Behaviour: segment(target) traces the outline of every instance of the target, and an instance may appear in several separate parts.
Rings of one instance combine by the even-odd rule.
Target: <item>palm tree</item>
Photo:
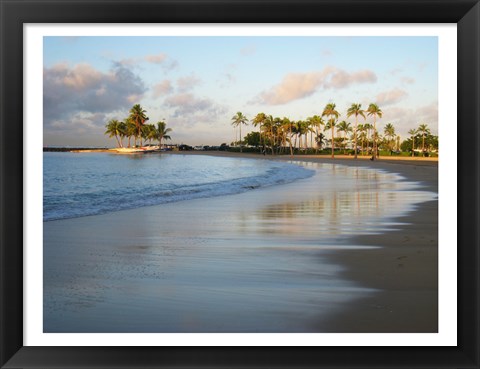
[[[289,144],[290,154],[291,158],[293,156],[292,137],[292,133],[293,123],[289,118],[285,117],[282,120],[282,126],[283,130],[285,133],[286,140],[287,140]],[[286,132],[288,132],[288,137],[286,136]]]
[[[140,146],[142,146],[142,137],[141,133],[142,131],[142,127],[149,118],[145,115],[146,111],[142,108],[140,104],[135,104],[130,110],[130,117],[129,115],[130,120],[134,122],[137,129],[137,135],[140,139]]]
[[[367,150],[366,150],[368,154],[368,152],[370,148],[370,134],[373,127],[370,123],[366,123],[365,122],[364,127],[366,134]]]
[[[365,141],[367,138],[367,133],[366,135],[367,129],[367,124],[359,124],[357,128],[357,132],[359,132],[358,138],[361,140],[361,147],[362,155],[364,155],[364,145]]]
[[[243,113],[239,112],[237,112],[232,118],[232,125],[236,127],[239,127],[240,131],[239,130],[240,136],[240,152],[242,152],[242,146],[241,144],[242,140],[241,129],[241,125],[244,124],[246,125],[248,121],[248,119]]]
[[[277,153],[279,153],[280,146],[281,143],[280,138],[281,140],[282,123],[282,119],[278,117],[275,117],[273,121],[272,132],[273,143],[274,145],[272,146],[276,146],[278,143],[277,149]]]
[[[343,140],[344,154],[346,154],[346,136],[348,132],[352,132],[351,124],[345,121],[341,121],[338,125],[337,131],[339,132],[343,132],[344,136],[343,135]]]
[[[263,124],[264,126],[264,136],[265,144],[267,144],[267,138],[269,139],[268,144],[269,142],[273,156],[274,152],[274,125],[275,125],[273,116],[272,115],[268,115],[265,119]]]
[[[327,121],[327,123],[324,128],[326,130],[331,130],[331,137],[332,153],[331,155],[333,159],[334,157],[334,134],[336,125],[336,121],[333,119],[331,119]]]
[[[170,128],[166,128],[166,123],[163,121],[159,121],[158,123],[157,121],[156,136],[157,139],[159,143],[160,148],[162,145],[162,141],[163,139],[167,140],[172,138],[167,134],[173,130]]]
[[[321,129],[325,124],[325,122],[320,115],[315,115],[313,116],[316,133],[316,144],[317,142],[316,148],[316,152],[318,155],[318,148],[319,150],[318,143],[318,136],[323,134],[318,130]],[[322,140],[320,140],[320,148],[321,150],[321,146]]]
[[[260,145],[264,147],[263,148],[262,150],[265,150],[265,143],[263,140],[263,146],[262,143],[262,127],[266,119],[266,114],[262,112],[263,113],[258,113],[251,121],[253,126],[255,127],[259,126],[260,141]]]
[[[384,127],[384,133],[385,137],[388,141],[388,146],[391,152],[393,149],[393,147],[395,143],[394,140],[396,136],[395,131],[393,124],[389,123]]]
[[[142,138],[149,141],[150,144],[153,138],[154,140],[156,137],[156,130],[154,125],[152,124],[144,124],[142,128]]]
[[[127,118],[125,123],[126,127],[126,129],[125,131],[128,138],[128,147],[130,147],[131,139],[132,135],[134,137],[135,141],[135,145],[136,147],[137,129],[135,123],[129,118]]]
[[[321,151],[323,143],[325,139],[325,135],[323,133],[319,133],[315,138],[316,143],[317,145],[317,149],[319,148]],[[318,154],[318,149],[317,152]]]
[[[430,129],[429,129],[427,124],[421,124],[416,131],[422,135],[422,155],[424,155],[425,151],[425,135],[430,134]]]
[[[352,103],[351,107],[347,110],[347,117],[354,115],[355,117],[354,138],[354,149],[355,155],[354,153],[354,158],[357,159],[357,125],[358,117],[359,115],[366,119],[365,114],[365,113],[361,108],[361,104],[356,103]]]
[[[374,132],[373,149],[373,154],[372,159],[378,158],[377,157],[377,146],[376,121],[377,115],[380,119],[381,118],[383,114],[382,110],[379,108],[377,104],[371,103],[368,108],[367,111],[367,115],[369,116],[373,116],[374,120],[373,128]]]
[[[120,127],[120,135],[119,133],[120,139],[120,146],[123,147],[123,138],[127,136],[127,124],[123,121],[122,121],[119,123]]]
[[[302,137],[303,135],[307,136],[308,132],[308,122],[301,120],[300,120],[296,122],[296,133],[298,137],[299,143],[299,151],[301,150],[303,145],[302,142]],[[307,150],[307,141],[305,137],[305,150]]]
[[[325,107],[323,111],[322,116],[328,116],[329,117],[326,127],[325,125],[325,129],[331,129],[332,135],[332,153],[331,155],[333,159],[334,157],[334,133],[336,121],[340,115],[340,113],[339,112],[335,110],[336,106],[334,103],[330,103],[325,106]]]
[[[109,138],[114,137],[117,141],[118,147],[122,147],[121,141],[119,140],[119,136],[123,135],[122,131],[122,127],[121,122],[115,119],[111,119],[107,124],[106,127],[107,129],[104,134],[109,134]]]
[[[414,156],[415,142],[415,135],[418,133],[416,129],[410,129],[407,133],[411,135],[412,143],[412,157]]]
[[[315,115],[311,117],[306,118],[309,123],[311,128],[311,144],[313,148],[313,133],[315,133],[315,138],[318,137],[319,133],[319,129],[322,125],[326,124],[325,123],[322,118],[318,115]],[[318,145],[314,145],[316,146],[316,151],[318,154]]]

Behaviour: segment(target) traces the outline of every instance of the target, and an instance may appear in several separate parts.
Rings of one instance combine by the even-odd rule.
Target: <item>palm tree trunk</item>
[[[242,144],[241,140],[242,142],[241,129],[241,122],[239,126],[240,140],[240,152],[242,152]]]
[[[273,125],[271,128],[271,138],[272,142],[271,143],[271,147],[272,155],[276,154],[274,153],[275,139],[273,131]]]
[[[331,157],[334,158],[334,129],[333,126],[331,130],[332,132],[332,146]]]
[[[355,115],[355,120],[354,137],[354,158],[357,159],[357,123],[358,117],[356,113]]]

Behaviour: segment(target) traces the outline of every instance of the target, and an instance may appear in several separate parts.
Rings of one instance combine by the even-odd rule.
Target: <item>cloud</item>
[[[180,117],[192,116],[200,114],[205,120],[214,120],[219,114],[225,114],[226,109],[209,98],[199,98],[190,93],[182,93],[166,98],[164,102],[164,106],[174,109],[173,117],[177,118]]]
[[[143,81],[128,68],[116,62],[109,72],[102,72],[87,64],[78,64],[72,67],[67,64],[57,64],[50,68],[44,68],[43,77],[43,90],[44,124],[48,125],[62,120],[69,121],[76,113],[106,113],[128,108],[142,97],[146,90]]]
[[[393,122],[399,128],[399,132],[405,137],[407,136],[407,131],[413,128],[417,128],[420,124],[425,123],[431,128],[433,134],[437,134],[438,130],[438,102],[433,102],[429,104],[415,108],[406,108],[394,106],[391,107],[387,106],[383,111],[383,120],[387,122]]]
[[[201,83],[201,80],[195,76],[193,75],[189,75],[191,76],[182,77],[178,79],[177,78],[177,82],[178,90],[181,92],[185,92],[190,90]]]
[[[352,84],[359,83],[372,83],[376,82],[377,78],[373,72],[368,70],[364,70],[353,73],[348,73],[342,70],[339,70],[333,73],[332,73],[331,77],[330,82],[326,84],[326,87],[343,88],[347,87]]]
[[[408,96],[407,92],[403,90],[396,88],[394,89],[389,91],[383,92],[377,95],[376,100],[377,103],[383,105],[389,105],[394,104],[402,100]]]
[[[177,60],[172,59],[171,57],[164,53],[158,53],[160,54],[151,55],[147,55],[142,59],[145,61],[152,64],[161,65],[164,70],[169,71],[173,70],[178,67],[179,64]]]
[[[46,128],[54,131],[58,134],[64,133],[67,134],[81,135],[90,132],[103,133],[106,120],[107,122],[107,116],[102,113],[97,113],[93,114],[91,113],[77,112],[68,117],[67,119],[55,120],[50,121]]]
[[[161,64],[167,60],[168,56],[164,53],[159,53],[161,54],[153,55],[146,55],[144,58],[144,60],[150,63],[157,64]]]
[[[336,89],[346,88],[352,84],[361,83],[374,83],[377,79],[376,74],[369,70],[363,70],[352,73],[333,67],[327,67],[320,72],[298,73],[289,73],[283,78],[282,82],[268,90],[261,93],[255,98],[253,102],[262,103],[270,105],[278,105],[288,103],[292,101],[310,96],[322,88],[325,89],[331,88]]]
[[[168,80],[163,80],[163,81],[154,85],[152,95],[155,99],[161,96],[164,96],[169,94],[173,92],[173,87],[170,81]]]

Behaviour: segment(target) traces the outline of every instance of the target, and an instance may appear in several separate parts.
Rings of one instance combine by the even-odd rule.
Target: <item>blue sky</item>
[[[405,140],[409,129],[418,127],[420,123],[427,123],[435,135],[438,131],[438,37],[239,37],[44,37],[44,145],[63,145],[114,146],[114,141],[103,134],[106,122],[113,118],[121,120],[126,117],[131,106],[138,103],[146,110],[152,124],[164,119],[172,130],[172,142],[196,145],[218,145],[223,142],[231,142],[235,137],[230,118],[239,110],[250,118],[260,112],[297,120],[322,112],[324,105],[333,101],[342,115],[341,119],[353,122],[354,118],[347,119],[346,112],[351,103],[361,103],[365,109],[371,101],[377,103],[385,114],[379,122],[380,131],[386,123],[393,123],[398,134]],[[243,134],[254,128],[245,128]]]

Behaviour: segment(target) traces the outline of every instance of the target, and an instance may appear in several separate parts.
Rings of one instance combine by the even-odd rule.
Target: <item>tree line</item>
[[[346,111],[346,118],[355,117],[354,125],[346,120],[340,120],[341,114],[334,103],[327,103],[320,116],[314,115],[304,120],[295,121],[285,117],[281,118],[259,112],[251,121],[241,112],[237,112],[231,119],[231,124],[240,131],[240,140],[235,140],[232,144],[240,147],[241,152],[244,145],[261,147],[265,154],[267,150],[272,154],[279,154],[289,150],[291,156],[295,151],[302,152],[314,151],[318,154],[329,143],[332,159],[335,154],[335,148],[342,150],[344,154],[353,152],[355,159],[359,153],[363,155],[372,154],[372,159],[377,158],[380,149],[387,150],[392,154],[398,151],[411,151],[412,157],[421,146],[421,155],[427,155],[429,151],[438,151],[438,136],[432,136],[427,124],[420,124],[418,128],[409,130],[410,137],[400,144],[400,136],[396,134],[394,125],[388,122],[383,129],[383,136],[377,128],[377,118],[383,118],[383,112],[377,104],[371,103],[364,111],[361,104],[353,103]],[[258,127],[258,131],[253,131],[242,138],[241,131],[242,125],[250,124],[254,127]],[[359,123],[359,118],[363,118],[363,123]],[[371,119],[371,123],[367,123],[367,118]]]
[[[147,112],[142,108],[140,104],[135,104],[129,111],[129,115],[124,120],[120,121],[116,119],[112,119],[107,122],[106,127],[105,135],[109,135],[110,138],[115,137],[118,147],[124,147],[123,141],[124,137],[128,139],[127,147],[131,147],[131,139],[134,138],[134,146],[137,146],[137,142],[140,142],[140,146],[142,146],[144,140],[151,142],[154,140],[158,141],[159,146],[162,146],[162,141],[171,139],[169,133],[173,130],[167,127],[166,123],[164,121],[160,121],[155,124],[146,124],[149,118],[146,114]]]

